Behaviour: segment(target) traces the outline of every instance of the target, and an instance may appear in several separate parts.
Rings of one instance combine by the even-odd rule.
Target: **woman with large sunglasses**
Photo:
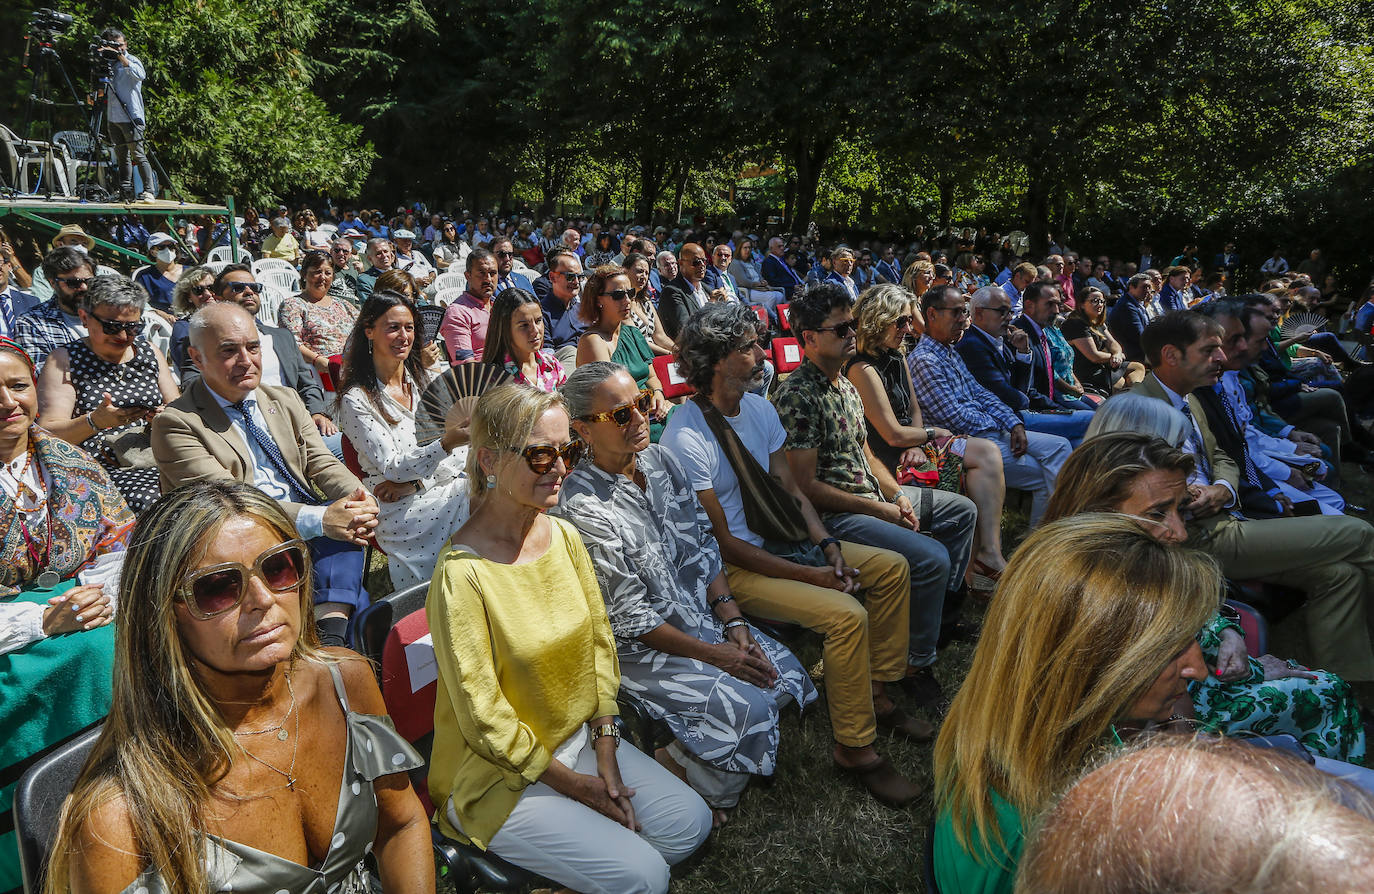
[[[160,500],[135,524],[123,573],[117,623],[112,709],[64,813],[50,867],[50,890],[80,893],[146,890],[177,892],[368,891],[366,856],[373,853],[385,891],[434,891],[429,825],[406,772],[423,762],[393,729],[369,664],[343,649],[320,649],[312,617],[309,551],[278,504],[250,485],[223,482],[188,485]]]
[[[652,365],[654,355],[643,334],[635,324],[630,311],[635,292],[628,274],[623,268],[607,265],[595,268],[582,287],[577,316],[589,326],[578,342],[576,366],[603,359],[623,365],[641,390],[647,389],[652,392],[650,415],[651,442],[659,441],[667,414],[667,405],[662,388]]]
[[[97,277],[83,295],[78,313],[88,336],[52,351],[39,378],[39,407],[45,428],[59,438],[82,447],[103,465],[135,514],[139,514],[160,496],[160,478],[151,450],[147,422],[180,393],[163,353],[141,335],[145,328],[143,312],[147,296],[139,286],[122,276]]]
[[[29,764],[50,748],[106,714],[109,707],[114,635],[111,626],[113,586],[108,593],[101,586],[117,576],[133,515],[103,469],[84,451],[50,435],[35,424],[38,406],[34,365],[22,346],[0,337],[0,731],[0,830],[0,878],[0,891],[16,888],[21,884],[11,813],[13,785]]]
[[[647,410],[650,398],[619,364],[596,361],[575,370],[562,390],[577,434],[592,452],[566,479],[554,514],[574,524],[588,548],[607,606],[619,656],[623,692],[672,729],[674,740],[655,757],[687,782],[712,806],[716,826],[724,823],[753,774],[771,776],[776,765],[779,709],[792,701],[803,707],[816,698],[816,691],[800,662],[783,646],[751,627],[733,600],[711,524],[676,458],[661,446],[650,444]]]
[[[903,470],[927,467],[939,477],[940,486],[955,488],[973,501],[978,509],[972,559],[968,575],[971,589],[984,596],[990,595],[1006,563],[1001,550],[1001,514],[1005,491],[1002,460],[998,447],[991,441],[924,425],[905,357],[907,337],[925,330],[917,301],[905,287],[884,283],[866,290],[855,307],[857,353],[845,366],[845,373],[863,400],[868,446],[888,470],[902,480]]]
[[[580,891],[666,892],[670,867],[695,851],[712,828],[709,808],[687,785],[619,737],[616,699],[620,683],[615,642],[592,563],[574,526],[552,516],[574,447],[561,397],[522,385],[504,384],[482,394],[473,416],[468,466],[472,514],[440,557],[426,604],[438,670],[435,736],[428,784],[442,830],[558,883]]]

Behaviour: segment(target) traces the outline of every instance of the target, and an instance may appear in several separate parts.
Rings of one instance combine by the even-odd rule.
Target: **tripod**
[[[47,136],[45,164],[41,168],[38,182],[34,184],[33,193],[43,192],[45,199],[51,199],[53,194],[53,178],[50,171],[59,162],[52,139],[54,134],[53,110],[60,106],[83,108],[81,98],[72,81],[53,42],[53,34],[39,31],[31,35],[30,49],[37,47],[32,64],[31,82],[24,126],[25,140],[32,140],[31,130],[34,125],[35,113],[40,112]],[[59,72],[73,103],[59,103],[52,98],[52,68]]]
[[[132,121],[133,117],[127,105],[113,85],[113,61],[108,61],[104,73],[95,76],[96,86],[96,101],[93,106],[89,125],[98,145],[99,135],[102,131],[101,122],[106,106],[99,101],[102,93],[106,96],[113,96],[123,111],[126,120]],[[187,201],[168,176],[157,155],[148,145],[145,137],[143,148],[147,159],[155,170],[158,181],[169,188],[182,204]],[[144,191],[155,193],[155,184],[144,183]],[[122,182],[122,169],[119,175]],[[132,151],[127,147],[126,152]]]

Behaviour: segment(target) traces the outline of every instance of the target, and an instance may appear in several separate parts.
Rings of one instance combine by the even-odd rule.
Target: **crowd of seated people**
[[[812,237],[422,215],[290,213],[246,214],[239,244],[296,266],[301,285],[277,307],[252,263],[196,262],[229,238],[222,220],[147,237],[148,265],[135,280],[95,263],[91,238],[74,227],[42,259],[45,300],[17,287],[30,278],[11,252],[1,254],[0,519],[8,571],[0,587],[0,661],[6,662],[6,785],[56,744],[109,715],[64,818],[50,870],[59,890],[297,890],[305,875],[351,891],[374,871],[387,889],[431,890],[429,825],[406,773],[425,762],[438,830],[573,891],[666,891],[672,869],[731,819],[754,778],[773,776],[787,736],[780,717],[826,696],[834,769],[884,805],[903,808],[922,797],[921,770],[889,759],[882,736],[935,743],[935,876],[945,890],[1011,891],[1024,839],[1099,751],[1172,724],[1288,750],[1331,777],[1365,785],[1366,707],[1374,707],[1374,533],[1341,478],[1369,471],[1374,387],[1358,349],[1293,316],[1321,312],[1368,328],[1372,315],[1302,272],[1268,271],[1254,292],[1234,288],[1233,249],[1220,254],[1221,290],[1189,247],[1169,265],[1143,249],[1137,264],[1053,249],[1032,259],[986,232],[928,241],[818,245]],[[350,619],[379,596],[364,565],[369,544],[384,555],[392,589],[423,586],[438,687],[429,755],[394,733],[371,669],[350,652]],[[1266,593],[1260,612],[1302,605],[1308,644],[1292,660],[1257,654],[1222,594]],[[504,375],[474,405],[455,403],[432,441],[417,429],[425,389],[464,363]],[[668,741],[647,755],[622,738],[622,705],[658,722]],[[935,673],[952,640],[977,640],[972,669],[957,691]],[[809,673],[772,626],[817,633],[823,662]],[[1028,540],[1004,555],[1004,506],[1029,522]],[[0,891],[19,884],[11,837],[0,838]]]

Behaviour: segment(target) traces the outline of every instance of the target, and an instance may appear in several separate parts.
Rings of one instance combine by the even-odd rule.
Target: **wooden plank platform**
[[[56,215],[88,215],[133,214],[165,216],[171,214],[195,214],[228,215],[231,210],[225,205],[217,205],[160,200],[149,202],[90,202],[71,197],[54,196],[50,201],[39,196],[0,197],[0,216],[21,211],[40,214],[45,213]]]

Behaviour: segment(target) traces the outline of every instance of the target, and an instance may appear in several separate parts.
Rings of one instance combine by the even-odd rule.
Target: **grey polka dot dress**
[[[206,836],[204,860],[209,883],[208,892],[220,894],[371,894],[370,879],[362,861],[372,850],[377,831],[378,807],[372,781],[379,777],[420,767],[424,761],[394,729],[389,717],[356,713],[349,709],[342,678],[335,664],[328,665],[346,718],[348,741],[334,829],[328,852],[317,866],[305,866],[248,846],[214,836]],[[168,894],[160,875],[150,868],[129,885],[122,894]]]
[[[97,356],[84,341],[71,342],[67,347],[70,359],[70,373],[77,397],[73,419],[100,408],[105,393],[109,393],[116,407],[138,403],[155,407],[164,403],[158,383],[158,364],[152,348],[145,340],[134,341],[135,357],[123,363],[110,363]],[[107,444],[108,438],[130,432],[146,431],[147,422],[138,422],[92,435],[80,445],[101,463],[133,512],[138,515],[160,497],[159,470],[154,466],[143,468],[123,468]]]

